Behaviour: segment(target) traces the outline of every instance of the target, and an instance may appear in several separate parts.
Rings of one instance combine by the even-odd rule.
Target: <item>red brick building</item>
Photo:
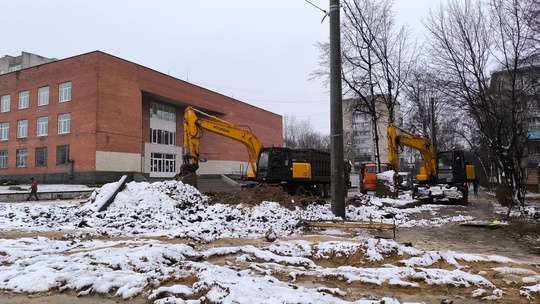
[[[282,117],[278,115],[172,77],[145,67],[99,51],[51,62],[0,75],[0,179],[11,179],[25,182],[31,177],[36,177],[43,183],[71,183],[98,184],[114,181],[124,174],[133,179],[172,178],[178,171],[182,163],[183,127],[183,110],[189,105],[235,124],[249,126],[264,146],[282,145]],[[208,160],[200,165],[199,173],[237,173],[249,167],[247,149],[240,143],[205,131],[201,140],[200,157]]]

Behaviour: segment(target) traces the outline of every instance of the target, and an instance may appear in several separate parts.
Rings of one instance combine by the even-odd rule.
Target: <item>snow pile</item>
[[[203,302],[220,303],[251,303],[255,302],[290,303],[351,303],[339,297],[350,295],[348,291],[333,287],[332,279],[341,278],[349,284],[362,283],[381,285],[385,284],[419,289],[421,284],[463,287],[480,286],[486,293],[490,288],[494,293],[497,288],[486,278],[456,269],[450,270],[427,268],[443,261],[455,263],[461,258],[459,254],[443,254],[436,252],[427,252],[400,245],[393,241],[371,239],[361,242],[324,242],[319,244],[306,241],[282,241],[259,248],[251,245],[198,249],[186,244],[168,244],[153,240],[106,241],[77,239],[66,241],[37,237],[14,240],[0,239],[1,255],[0,288],[20,292],[43,292],[53,290],[76,290],[80,296],[96,293],[113,293],[118,297],[128,299],[138,295],[143,295],[155,303],[182,303],[188,299],[198,299]],[[410,257],[401,261],[401,266],[361,267],[368,261],[382,261],[391,256]],[[338,262],[339,257],[356,258],[356,266],[321,267],[317,261]],[[306,276],[321,278],[317,287],[307,287],[298,283],[296,279]],[[225,263],[209,263],[222,256]]]
[[[217,239],[230,237],[235,238],[258,237],[271,230],[276,237],[290,235],[301,234],[303,230],[300,220],[335,220],[330,204],[312,204],[303,209],[290,210],[275,202],[266,201],[258,205],[230,204],[208,204],[208,198],[200,193],[196,188],[176,181],[155,182],[157,183],[134,182],[127,183],[122,191],[117,194],[114,200],[104,212],[95,211],[110,194],[116,185],[104,185],[96,199],[80,207],[75,203],[34,203],[0,204],[0,224],[4,229],[61,230],[76,230],[96,235],[119,236],[166,236],[172,238],[188,238],[199,241],[211,241]],[[455,222],[472,219],[464,216],[455,217],[435,218],[431,220],[409,220],[411,214],[432,210],[437,207],[423,205],[405,209],[400,206],[404,200],[376,199],[358,201],[357,206],[349,204],[346,208],[347,219],[351,220],[396,223],[400,227],[425,226],[438,226],[450,221]]]
[[[93,202],[81,205],[77,202],[53,202],[0,204],[0,227],[6,230],[66,231],[62,239],[39,237],[0,240],[0,289],[18,292],[41,292],[75,290],[81,296],[98,293],[111,294],[123,299],[142,297],[155,303],[223,303],[269,302],[279,303],[400,303],[396,299],[386,298],[380,301],[365,301],[358,299],[358,286],[390,286],[394,288],[420,289],[433,285],[456,287],[475,287],[471,297],[496,300],[504,297],[501,290],[487,275],[466,270],[469,263],[491,263],[499,275],[523,275],[529,279],[520,284],[523,297],[531,297],[540,290],[540,276],[533,270],[510,270],[498,264],[513,262],[503,257],[421,250],[389,240],[360,237],[345,240],[331,237],[321,239],[321,235],[306,235],[300,219],[334,220],[330,205],[312,204],[292,211],[275,202],[266,201],[258,205],[208,203],[208,198],[192,187],[176,181],[155,183],[128,183],[104,212],[96,209],[116,187],[105,185]],[[360,198],[345,208],[349,220],[382,220],[406,227],[441,224],[450,221],[461,221],[464,217],[448,217],[422,221],[409,220],[411,214],[423,212],[436,213],[437,207],[423,205],[404,209],[400,200]],[[273,235],[272,242],[264,242],[264,235]],[[238,242],[228,242],[226,238],[235,238]],[[451,265],[441,270],[438,265]]]

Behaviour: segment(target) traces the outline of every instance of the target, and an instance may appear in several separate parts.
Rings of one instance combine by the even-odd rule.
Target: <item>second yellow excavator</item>
[[[401,146],[409,147],[419,151],[422,157],[422,165],[416,179],[418,183],[414,188],[413,197],[425,201],[432,201],[435,199],[447,199],[453,202],[464,204],[468,204],[468,188],[467,183],[472,182],[476,179],[474,166],[469,164],[465,161],[464,152],[460,150],[442,151],[437,152],[431,143],[429,139],[423,138],[418,135],[398,127],[393,124],[389,124],[387,128],[388,146],[388,159],[394,170],[398,171],[399,165],[399,156]]]

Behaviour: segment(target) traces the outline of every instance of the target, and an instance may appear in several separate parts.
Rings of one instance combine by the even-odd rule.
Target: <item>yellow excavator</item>
[[[183,157],[183,163],[180,169],[180,173],[174,179],[185,181],[195,186],[197,184],[191,179],[196,178],[195,172],[199,167],[199,140],[203,134],[203,130],[207,130],[212,132],[232,139],[241,142],[247,148],[251,170],[248,174],[248,179],[254,179],[257,168],[256,164],[262,147],[258,139],[250,130],[228,122],[217,117],[206,113],[189,106],[184,110],[184,120],[183,124],[184,130],[184,146],[188,151]],[[207,119],[198,118],[197,113],[204,115]]]
[[[404,146],[412,148],[419,151],[422,157],[422,164],[417,179],[418,184],[414,186],[413,197],[426,202],[431,202],[435,199],[447,199],[453,203],[468,204],[468,187],[467,183],[472,182],[476,179],[474,166],[466,163],[463,150],[441,151],[437,152],[429,140],[418,135],[398,127],[391,123],[387,126],[388,148],[388,161],[396,172],[399,167],[399,156],[401,147]]]
[[[174,179],[196,186],[197,177],[196,172],[199,167],[199,157],[200,139],[206,130],[240,142],[247,148],[251,172],[247,172],[247,179],[253,181],[253,184],[262,183],[281,187],[291,194],[303,195],[308,193],[325,197],[330,196],[331,168],[331,158],[329,152],[312,149],[292,149],[284,147],[263,147],[256,136],[250,130],[188,106],[184,112],[184,146],[186,150],[180,172]],[[345,182],[349,185],[350,179],[346,178]],[[204,116],[206,118],[200,118],[197,114]]]

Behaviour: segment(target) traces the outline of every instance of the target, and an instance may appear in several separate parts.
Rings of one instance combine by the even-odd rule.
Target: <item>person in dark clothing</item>
[[[39,199],[37,195],[37,191],[38,187],[37,181],[33,178],[31,178],[31,185],[30,190],[31,190],[30,194],[26,200],[28,201],[34,196],[36,200],[40,200]]]
[[[475,179],[473,182],[473,188],[474,194],[478,194],[478,181]]]

